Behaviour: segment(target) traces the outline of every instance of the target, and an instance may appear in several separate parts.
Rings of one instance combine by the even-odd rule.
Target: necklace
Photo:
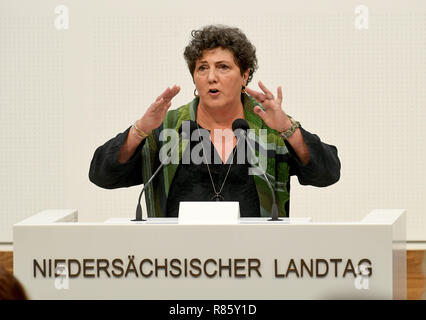
[[[213,188],[214,194],[212,198],[210,199],[213,201],[223,201],[225,200],[224,196],[221,193],[226,181],[232,165],[235,153],[236,148],[234,149],[232,154],[231,163],[230,163],[225,177],[223,181],[219,191],[217,191],[213,180],[209,165],[207,160],[203,142],[200,143],[202,143],[202,147],[204,159],[206,164],[211,182]],[[197,120],[196,122],[198,130],[200,130]],[[238,144],[238,138],[237,140],[237,146]]]

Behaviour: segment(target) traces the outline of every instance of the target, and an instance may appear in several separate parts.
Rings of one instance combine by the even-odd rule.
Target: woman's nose
[[[209,71],[208,76],[208,80],[209,82],[213,82],[217,81],[217,77],[216,72],[214,68],[210,68]]]

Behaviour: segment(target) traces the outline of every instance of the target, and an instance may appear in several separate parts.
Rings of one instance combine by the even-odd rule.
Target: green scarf
[[[287,161],[288,150],[283,140],[276,131],[268,127],[259,116],[254,113],[253,108],[257,105],[262,106],[255,100],[247,94],[242,94],[242,99],[244,107],[244,116],[249,125],[250,129],[254,130],[256,137],[256,142],[265,152],[259,153],[258,148],[255,149],[257,157],[267,153],[266,161],[260,163],[267,163],[266,174],[275,191],[275,195],[279,212],[279,216],[287,218],[288,214],[285,209],[285,205],[289,198],[289,193],[287,189],[287,183],[289,180],[289,167]],[[199,98],[195,98],[193,101],[177,109],[168,111],[162,125],[148,136],[142,149],[142,176],[144,184],[150,178],[155,170],[160,164],[158,155],[163,142],[158,140],[161,130],[168,128],[178,130],[183,121],[190,120],[196,121],[196,115]],[[149,217],[165,217],[167,198],[178,164],[171,163],[164,166],[157,177],[153,180],[152,184],[146,188],[145,193],[146,203]],[[253,175],[259,199],[260,207],[260,215],[263,217],[271,217],[272,196],[266,181],[262,175]],[[185,150],[188,141],[183,140],[179,153],[179,161],[182,156],[182,150]],[[259,135],[259,129],[263,129],[267,130],[267,135]]]

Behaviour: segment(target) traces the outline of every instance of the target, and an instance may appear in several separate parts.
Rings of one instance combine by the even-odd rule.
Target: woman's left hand
[[[263,92],[256,91],[251,89],[247,87],[245,89],[247,93],[251,96],[265,108],[265,111],[259,106],[254,107],[254,112],[264,121],[266,125],[273,129],[277,130],[278,132],[282,132],[290,128],[292,124],[291,124],[290,120],[286,114],[281,108],[282,100],[282,90],[281,86],[277,88],[277,98],[267,89],[261,81],[258,82],[259,86]]]

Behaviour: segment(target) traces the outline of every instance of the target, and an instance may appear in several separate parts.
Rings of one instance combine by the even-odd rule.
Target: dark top
[[[172,183],[167,200],[167,204],[166,217],[178,217],[179,205],[180,201],[212,201],[212,198],[215,194],[212,184],[212,179],[215,186],[216,192],[220,193],[224,197],[223,201],[238,201],[240,205],[240,217],[260,217],[260,207],[258,195],[253,176],[248,174],[248,170],[250,167],[245,154],[244,156],[245,160],[243,164],[238,163],[238,149],[236,146],[224,165],[214,145],[210,142],[210,153],[206,152],[206,157],[212,178],[210,177],[207,165],[204,163],[198,165],[192,162],[188,164],[179,164]],[[198,141],[191,141],[190,147],[185,151],[193,150]],[[203,151],[200,149],[200,157],[203,157]]]
[[[142,162],[141,149],[144,144],[145,140],[140,144],[132,157],[126,163],[122,164],[118,161],[118,154],[129,132],[129,128],[96,149],[90,166],[89,175],[90,181],[103,188],[111,189],[132,186],[142,184]],[[305,142],[308,148],[310,156],[309,162],[305,165],[301,163],[290,144],[285,140],[289,153],[286,159],[289,165],[291,175],[297,175],[300,184],[324,187],[332,184],[338,181],[340,177],[340,164],[336,147],[322,142],[318,136],[300,128]],[[178,167],[173,180],[167,202],[167,216],[177,216],[179,201],[186,200],[210,200],[213,195],[213,190],[207,168],[205,164],[199,165],[191,164],[185,165],[181,163]],[[237,165],[233,164],[222,192],[226,199],[240,201],[240,211],[242,217],[251,216],[259,216],[259,202],[255,185],[252,176],[247,175],[248,165]],[[218,191],[228,168],[228,164],[216,165],[212,164],[209,168]],[[286,211],[289,215],[289,202],[287,202]],[[287,188],[290,193],[290,185],[288,181]]]

